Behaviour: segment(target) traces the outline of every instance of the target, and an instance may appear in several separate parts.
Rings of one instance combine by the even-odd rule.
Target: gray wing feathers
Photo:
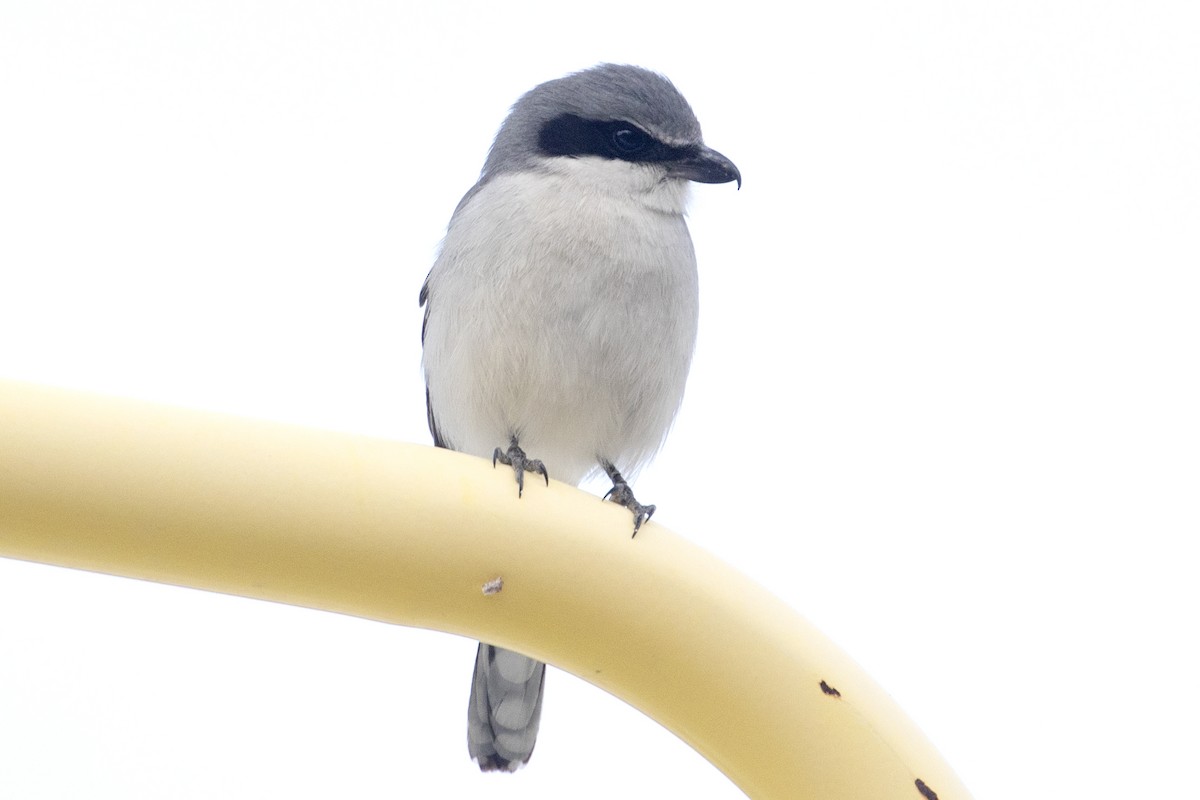
[[[468,711],[468,746],[471,757],[478,762],[483,771],[513,771],[529,760],[533,751],[540,720],[545,667],[543,663],[511,651],[481,643],[478,649]]]

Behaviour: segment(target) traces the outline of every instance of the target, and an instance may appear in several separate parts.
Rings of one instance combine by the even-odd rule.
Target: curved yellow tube
[[[919,731],[859,668],[787,606],[737,572],[655,523],[631,540],[629,512],[565,485],[531,483],[518,501],[511,472],[470,456],[425,447],[0,381],[0,555],[311,607],[479,638],[527,653],[578,675],[637,707],[691,744],[753,798],[953,800],[969,794]]]

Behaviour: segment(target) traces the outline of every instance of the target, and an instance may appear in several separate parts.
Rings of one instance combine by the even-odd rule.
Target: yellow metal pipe
[[[434,448],[0,381],[0,555],[310,607],[479,638],[535,656],[586,679],[640,709],[688,742],[753,798],[915,800],[967,798],[966,790],[919,731],[858,667],[787,606],[739,573],[655,523],[631,540],[628,512],[563,484],[530,485],[518,501],[510,470],[495,470],[486,461]]]

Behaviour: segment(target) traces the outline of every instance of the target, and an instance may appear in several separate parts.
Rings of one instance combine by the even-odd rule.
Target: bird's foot
[[[650,519],[656,509],[655,505],[643,505],[637,501],[630,486],[622,480],[614,483],[614,487],[603,497],[626,508],[632,512],[634,519],[634,527],[631,539],[636,536],[642,524]]]
[[[518,487],[518,497],[523,495],[524,474],[528,472],[542,475],[548,487],[548,473],[542,461],[535,459],[529,459],[526,454],[518,445],[515,438],[506,451],[498,447],[494,450],[493,459],[493,468],[498,462],[513,467]]]

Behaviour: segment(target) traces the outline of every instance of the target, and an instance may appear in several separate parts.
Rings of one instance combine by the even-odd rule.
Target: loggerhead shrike
[[[632,474],[658,451],[680,405],[696,337],[698,306],[697,265],[684,214],[690,182],[742,182],[735,164],[703,143],[699,124],[687,101],[664,76],[633,66],[605,64],[538,85],[517,101],[497,134],[479,178],[454,210],[439,254],[419,294],[425,313],[422,334],[429,425],[436,445],[492,459],[513,468],[520,496],[527,472],[576,484],[600,467],[614,483],[606,497],[632,511],[634,536],[656,507],[639,503],[622,474]],[[545,664],[482,642],[477,654],[468,713],[468,751],[483,771],[512,771],[530,759],[539,725]]]

